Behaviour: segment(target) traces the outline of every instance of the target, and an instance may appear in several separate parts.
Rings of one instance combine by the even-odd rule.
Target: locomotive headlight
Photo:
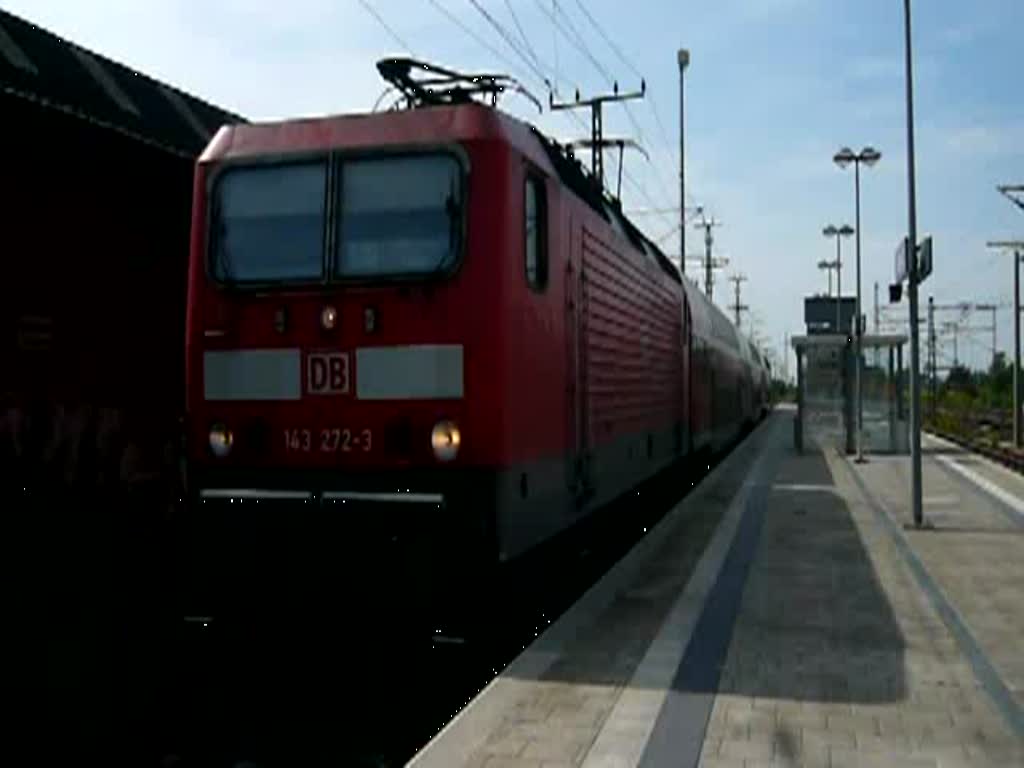
[[[460,430],[453,421],[440,421],[434,427],[431,434],[431,441],[434,454],[439,461],[449,461],[455,458],[458,452],[461,442]]]
[[[233,433],[223,424],[215,424],[211,429],[209,435],[209,444],[212,451],[217,457],[224,457],[228,455],[232,448],[234,440]]]
[[[338,316],[336,308],[332,306],[327,306],[322,309],[320,320],[323,330],[333,330],[337,324]]]

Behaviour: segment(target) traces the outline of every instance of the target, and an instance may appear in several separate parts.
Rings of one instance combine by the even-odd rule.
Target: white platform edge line
[[[685,588],[674,603],[627,686],[621,691],[617,701],[582,763],[583,768],[601,768],[638,765],[710,593],[718,578],[738,529],[759,473],[767,454],[761,451],[741,487],[718,525],[712,538],[693,571]]]
[[[960,464],[947,456],[937,455],[935,459],[959,474],[970,482],[999,500],[1019,516],[1024,519],[1024,502],[1019,498],[1004,490],[994,483]]]
[[[560,656],[566,644],[613,600],[637,567],[647,560],[653,549],[660,545],[689,505],[700,502],[703,494],[700,490],[710,488],[727,469],[736,456],[732,455],[721,462],[702,481],[695,495],[687,497],[666,514],[657,525],[608,571],[571,607],[508,665],[506,669],[486,686],[434,737],[405,764],[409,768],[452,768],[466,762],[474,751],[486,741],[493,725],[497,723],[505,706],[519,696],[519,691],[539,682],[539,678]],[[449,744],[454,738],[451,733],[458,725],[474,735],[472,741]],[[757,437],[774,422],[770,414],[747,439]]]
[[[1018,483],[1024,482],[1024,478],[1020,474],[997,462],[985,455],[974,452],[969,449],[929,432],[923,431],[922,435],[928,439],[937,443],[942,446],[960,451],[964,456],[968,456],[979,463]]]

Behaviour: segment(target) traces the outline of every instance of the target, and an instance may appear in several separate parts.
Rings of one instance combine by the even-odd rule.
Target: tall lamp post
[[[680,272],[685,275],[686,249],[686,226],[685,215],[686,211],[685,192],[685,117],[684,84],[684,73],[690,62],[690,55],[688,49],[679,49],[677,55],[679,70],[680,100],[680,229]]]
[[[825,237],[835,237],[836,241],[836,253],[835,266],[837,278],[836,333],[842,333],[841,324],[841,303],[842,299],[841,288],[841,265],[842,267],[840,241],[842,237],[848,237],[855,232],[850,226],[845,224],[838,228],[830,224],[823,229],[823,233]]]
[[[856,245],[856,289],[855,330],[856,348],[855,390],[857,406],[856,448],[857,452],[856,462],[864,463],[862,440],[863,422],[862,374],[862,338],[863,332],[861,320],[861,241],[859,168],[862,163],[871,168],[881,157],[881,152],[871,147],[866,147],[859,153],[854,153],[849,147],[843,147],[833,158],[835,163],[844,170],[852,163],[855,169],[855,215]]]
[[[910,383],[911,503],[914,525],[919,528],[923,526],[921,444],[918,315],[918,277],[915,167],[913,100],[911,5],[910,0],[904,0],[906,97],[908,208],[908,247],[910,254],[909,262],[908,287],[910,333]]]

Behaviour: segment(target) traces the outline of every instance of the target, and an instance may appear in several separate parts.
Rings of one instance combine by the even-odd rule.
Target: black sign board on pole
[[[889,286],[890,303],[898,303],[902,296],[902,283],[909,277],[910,265],[907,246],[908,238],[904,237],[901,240],[894,253],[894,262],[895,282]],[[917,284],[921,283],[933,272],[933,243],[932,236],[927,236],[915,249],[917,261]]]
[[[932,236],[927,236],[918,247],[918,282],[919,284],[932,273],[933,265],[933,259]]]

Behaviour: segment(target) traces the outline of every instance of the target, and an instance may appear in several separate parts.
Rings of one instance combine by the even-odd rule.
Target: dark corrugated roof
[[[0,9],[0,94],[25,98],[106,126],[178,154],[197,157],[220,125],[227,123],[246,122],[244,118],[203,101],[118,63],[80,47]]]

